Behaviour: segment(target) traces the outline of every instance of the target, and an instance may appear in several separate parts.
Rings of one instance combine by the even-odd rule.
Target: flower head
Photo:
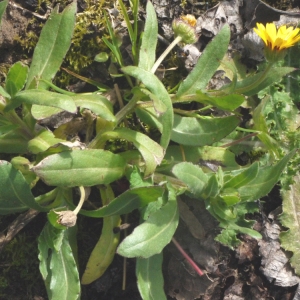
[[[192,44],[196,42],[198,39],[198,37],[196,33],[196,29],[195,27],[197,22],[194,16],[192,15],[185,15],[187,16],[182,16],[178,19],[175,19],[172,24],[172,26],[175,36],[179,36],[181,37],[183,42],[188,44]]]
[[[254,30],[261,38],[265,44],[265,48],[266,56],[268,60],[277,60],[283,57],[285,53],[284,50],[296,44],[300,39],[299,28],[295,28],[292,26],[288,27],[285,25],[281,26],[277,29],[274,23],[267,23],[265,27],[262,23],[256,23],[257,28],[254,28]]]

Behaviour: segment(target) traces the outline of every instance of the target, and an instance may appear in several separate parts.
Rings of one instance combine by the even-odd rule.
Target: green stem
[[[156,183],[160,183],[166,181],[166,180],[176,187],[179,188],[186,188],[186,186],[182,181],[177,179],[173,177],[158,173],[154,173],[153,176],[153,181]]]
[[[77,206],[73,212],[76,216],[78,214],[85,200],[85,190],[83,186],[81,186],[79,187],[81,195],[79,202]]]
[[[5,114],[5,116],[8,120],[14,124],[15,124],[19,125],[20,129],[19,129],[22,134],[27,138],[30,140],[30,139],[34,138],[34,135],[27,125],[25,123],[17,114],[14,110],[11,111]]]
[[[134,95],[132,99],[116,114],[117,125],[118,124],[130,113],[134,110],[139,99],[138,97]]]
[[[155,72],[159,66],[166,57],[170,52],[182,39],[180,36],[177,36],[173,41],[165,50],[157,60],[153,66],[151,70],[152,73],[156,73]]]

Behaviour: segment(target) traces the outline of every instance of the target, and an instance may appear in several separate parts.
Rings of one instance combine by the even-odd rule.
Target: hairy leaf
[[[148,0],[146,8],[146,18],[143,36],[142,37],[142,41],[139,54],[139,62],[138,67],[139,67],[147,71],[150,71],[155,61],[156,48],[157,42],[158,24],[155,10],[151,2]]]
[[[153,74],[150,72],[140,68],[132,66],[128,66],[128,67],[121,68],[125,73],[134,77],[138,79],[166,106],[166,110],[159,119],[162,124],[162,134],[160,143],[163,148],[166,149],[169,143],[173,124],[173,111],[172,102],[169,95],[161,81]]]
[[[46,23],[43,27],[39,40],[35,48],[28,76],[28,80],[26,85],[26,89],[33,88],[48,89],[48,84],[38,80],[43,79],[51,81],[61,65],[66,54],[71,44],[71,40],[75,23],[77,4],[74,0],[70,5],[66,7],[62,13],[57,12],[59,8],[58,4],[52,12]]]
[[[5,85],[5,89],[10,95],[12,97],[23,88],[26,82],[28,73],[28,67],[24,65],[20,62],[16,62],[10,69],[7,75]]]
[[[277,182],[288,161],[292,158],[296,151],[292,151],[288,154],[276,164],[272,166],[264,167],[259,169],[256,177],[249,183],[239,188],[238,191],[240,195],[242,201],[253,201],[258,199],[268,194]]]
[[[30,189],[30,185],[26,181],[24,177],[21,172],[15,169],[11,164],[6,161],[1,160],[0,163],[0,191],[1,189],[0,198],[0,214],[9,214],[23,211],[29,208],[35,209],[41,211],[48,211],[45,209],[35,202],[35,200]]]
[[[160,197],[161,197],[165,189],[164,187],[160,186],[150,186],[146,187],[141,187],[128,190],[117,197],[113,200],[107,205],[97,210],[88,211],[81,208],[80,214],[91,217],[99,218],[100,217],[106,217],[114,215],[120,215],[128,213],[136,209],[143,207],[151,202],[156,201]]]
[[[125,162],[119,155],[111,153],[112,152],[101,150],[91,150],[87,149],[83,150],[78,150],[68,151],[48,156],[32,169],[47,185],[68,187],[81,186],[91,186],[101,184],[107,184],[120,178],[124,174],[125,166]]]
[[[209,44],[206,47],[203,53],[200,57],[196,65],[179,87],[176,97],[178,100],[181,96],[195,94],[197,90],[205,89],[209,81],[214,74],[227,51],[228,46],[230,37],[230,30],[228,25],[225,25]]]
[[[192,163],[183,162],[178,164],[177,164],[173,167],[172,171],[174,175],[188,186],[188,190],[196,197],[201,197],[202,194],[204,189],[208,182],[209,177],[204,173],[200,167],[192,164]]]
[[[137,258],[136,265],[136,272],[138,288],[143,300],[156,300],[158,299],[163,300],[167,300],[166,296],[164,292],[164,281],[162,272],[162,268],[163,254],[161,253],[152,256],[148,258]]]
[[[88,284],[94,281],[103,275],[106,270],[113,260],[115,255],[115,251],[119,243],[120,233],[114,233],[114,228],[120,226],[121,222],[121,219],[119,215],[112,216],[103,218],[103,225],[101,235],[89,258],[85,271],[82,277],[82,284]],[[105,187],[100,187],[101,198],[103,203],[108,204],[114,197],[114,193],[109,185]]]
[[[235,116],[231,116],[219,118],[204,117],[198,118],[186,117],[182,117],[178,115],[174,115],[174,126],[172,130],[171,140],[183,145],[195,146],[199,146],[210,145],[220,140],[229,134],[237,127],[239,123],[239,119]]]
[[[130,142],[132,142],[137,149],[142,155],[145,162],[145,166],[144,175],[146,177],[150,175],[154,172],[156,167],[160,164],[164,156],[164,149],[157,143],[144,134],[132,130],[127,128],[119,128],[112,131],[106,132],[102,135],[101,140],[116,139],[124,139]]]
[[[117,252],[121,255],[127,257],[137,257],[148,258],[153,255],[160,253],[165,246],[171,241],[172,236],[173,236],[178,224],[178,211],[177,204],[176,199],[170,199],[161,209],[156,211],[143,223],[134,229],[134,231],[130,235],[125,238],[119,246]]]
[[[80,288],[79,275],[73,253],[69,242],[67,230],[64,231],[56,229],[47,222],[39,238],[39,242],[38,246],[39,250],[40,270],[46,286],[49,300],[67,300],[71,299],[78,300],[80,297]]]
[[[70,96],[48,91],[36,89],[28,90],[22,91],[18,93],[12,98],[10,103],[5,107],[5,111],[8,111],[17,107],[23,103],[29,104],[31,105],[35,104],[40,105],[60,108],[72,113],[74,113],[78,110],[73,100]]]

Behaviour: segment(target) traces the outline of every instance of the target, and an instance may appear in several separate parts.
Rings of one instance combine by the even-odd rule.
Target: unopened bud
[[[183,42],[187,44],[192,44],[198,41],[198,36],[196,33],[196,27],[195,29],[196,24],[196,20],[194,16],[192,15],[185,15],[187,16],[182,16],[178,19],[175,19],[172,24],[172,26],[175,36],[179,36],[181,37]]]

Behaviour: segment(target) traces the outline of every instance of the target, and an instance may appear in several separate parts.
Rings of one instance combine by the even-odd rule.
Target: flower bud
[[[198,37],[196,33],[196,27],[195,29],[196,24],[196,20],[194,16],[192,15],[185,15],[187,16],[182,16],[178,19],[175,19],[172,24],[172,26],[175,36],[179,36],[182,38],[182,42],[186,43],[187,44],[192,44],[198,41]]]

